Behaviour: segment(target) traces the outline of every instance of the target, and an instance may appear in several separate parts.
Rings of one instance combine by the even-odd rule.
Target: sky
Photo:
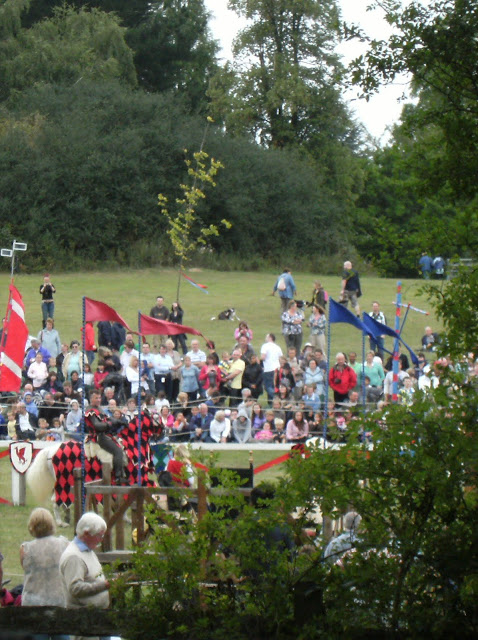
[[[386,129],[398,121],[403,106],[398,100],[407,88],[407,79],[403,77],[392,85],[381,88],[380,92],[368,101],[357,99],[357,88],[351,89],[344,96],[358,120],[362,122],[370,134],[383,145],[390,136]],[[222,48],[221,55],[223,59],[232,59],[231,48],[232,42],[237,32],[245,23],[234,13],[227,9],[228,0],[205,0],[206,6],[212,15],[210,26],[214,37],[219,41]],[[367,12],[366,9],[372,0],[336,0],[342,12],[342,18],[345,22],[357,24],[371,37],[382,38],[390,33],[390,28],[383,18],[383,14],[378,10]],[[356,42],[344,43],[339,47],[338,51],[343,57],[344,65],[363,51],[363,44]]]

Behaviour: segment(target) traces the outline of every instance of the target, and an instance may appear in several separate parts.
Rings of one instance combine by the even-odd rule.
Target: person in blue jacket
[[[281,314],[287,310],[289,301],[293,299],[297,292],[295,283],[291,274],[291,269],[285,268],[279,277],[278,277],[273,289],[272,295],[274,295],[278,290],[281,301]]]

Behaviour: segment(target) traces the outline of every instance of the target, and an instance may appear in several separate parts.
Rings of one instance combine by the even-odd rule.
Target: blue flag
[[[363,324],[361,320],[345,307],[331,298],[329,298],[329,323],[347,323],[370,335],[371,333],[367,327]]]
[[[385,334],[395,339],[398,339],[407,349],[414,364],[418,364],[418,359],[413,350],[409,347],[395,330],[379,322],[364,312],[363,315],[363,323],[367,328],[367,332],[374,338]]]

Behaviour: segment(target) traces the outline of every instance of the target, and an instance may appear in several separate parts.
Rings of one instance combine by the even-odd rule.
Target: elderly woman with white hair
[[[59,567],[60,559],[68,544],[68,540],[62,536],[55,536],[55,524],[51,513],[43,508],[37,508],[32,511],[28,523],[28,529],[34,540],[24,542],[20,548],[20,559],[24,572],[24,583],[22,597],[22,606],[65,606],[65,596],[63,590]],[[34,634],[33,639],[38,640],[67,640],[69,636],[62,635]]]
[[[60,561],[60,571],[66,596],[66,607],[77,608],[92,606],[106,609],[109,605],[109,593],[110,583],[104,576],[101,565],[93,550],[101,543],[107,528],[106,522],[98,515],[88,511],[80,519],[77,524],[75,538],[68,546],[62,555]],[[72,636],[72,640],[82,640],[84,636]],[[87,637],[91,640],[100,640],[96,638]]]

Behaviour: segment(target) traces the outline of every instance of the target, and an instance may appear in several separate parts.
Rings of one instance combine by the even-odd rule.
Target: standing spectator
[[[200,388],[199,377],[199,370],[196,366],[192,364],[190,356],[186,355],[184,358],[184,363],[180,370],[181,384],[181,390],[187,394],[189,400],[193,401],[197,399]]]
[[[45,328],[47,319],[49,318],[53,319],[55,307],[54,303],[53,296],[56,292],[56,288],[51,281],[48,273],[43,277],[43,282],[39,289],[42,299],[42,327]]]
[[[307,386],[314,385],[317,393],[321,398],[324,394],[324,388],[325,374],[319,366],[315,358],[311,358],[307,367],[304,374],[304,384],[307,388]]]
[[[385,374],[382,365],[378,362],[373,359],[375,355],[373,351],[369,351],[366,355],[366,362],[363,369],[364,377],[368,377],[370,386],[378,389],[382,390]],[[360,378],[362,378],[362,371],[360,374]]]
[[[354,370],[350,366],[346,364],[344,353],[339,352],[336,356],[336,364],[329,370],[329,384],[334,393],[334,399],[336,404],[345,402],[348,398],[349,391],[353,390],[357,383],[357,376]]]
[[[274,375],[280,366],[279,357],[283,355],[282,350],[276,343],[276,336],[272,333],[268,333],[265,338],[266,342],[261,347],[261,358],[263,366],[263,383],[270,403],[274,395]]]
[[[73,608],[89,607],[108,608],[109,604],[109,596],[108,591],[110,587],[109,581],[105,579],[101,565],[93,550],[101,543],[107,528],[106,522],[98,514],[87,512],[79,520],[76,527],[76,536],[63,553],[60,559],[60,572],[62,577],[63,587],[66,597],[66,606]],[[91,637],[90,640],[100,640],[96,637]],[[78,635],[75,640],[83,640]]]
[[[199,342],[196,338],[191,341],[191,347],[190,351],[188,351],[186,355],[190,357],[192,364],[196,365],[200,370],[206,363],[206,353],[199,349]]]
[[[98,330],[98,343],[99,347],[105,347],[112,350],[112,325],[110,321],[99,321],[97,326]]]
[[[91,366],[95,358],[97,348],[95,341],[95,333],[94,329],[93,322],[86,322],[85,327],[85,352],[88,362]]]
[[[32,362],[35,360],[37,353],[41,353],[43,362],[48,366],[51,356],[49,351],[40,345],[40,341],[36,338],[31,338],[31,346],[27,353],[25,357],[25,366],[27,370]]]
[[[248,343],[252,342],[253,336],[253,332],[248,326],[247,322],[241,321],[238,326],[235,330],[234,336],[237,343],[242,335],[247,338]]]
[[[232,362],[230,371],[225,378],[225,382],[229,382],[230,392],[230,407],[236,406],[239,404],[241,397],[242,379],[245,368],[245,363],[241,358],[241,350],[235,349],[232,354]]]
[[[159,354],[157,353],[153,354],[154,373],[155,381],[155,389],[157,394],[160,391],[164,391],[170,403],[172,399],[172,369],[174,365],[172,358],[167,353],[166,345],[161,345],[159,349]]]
[[[28,523],[28,530],[34,539],[23,543],[20,548],[20,561],[24,571],[24,576],[22,598],[22,606],[52,606],[65,607],[66,604],[59,567],[61,557],[68,545],[68,540],[62,536],[56,537],[54,520],[50,512],[43,508],[37,508],[32,511]],[[34,635],[36,639],[68,640],[69,636],[57,634],[48,635]]]
[[[147,380],[150,393],[155,393],[154,372],[154,368],[153,355],[151,352],[150,343],[144,342],[142,346],[142,351],[141,360],[143,368],[143,375],[146,375],[146,380]]]
[[[50,353],[50,357],[55,358],[60,354],[61,350],[61,343],[58,331],[54,327],[54,320],[49,317],[46,321],[46,327],[39,332],[38,338],[42,347]]]
[[[263,370],[256,355],[252,354],[250,357],[250,362],[246,365],[243,376],[243,386],[249,388],[253,397],[256,399],[262,395],[263,389],[262,382],[263,384]]]
[[[73,340],[70,345],[70,351],[66,355],[63,361],[62,368],[62,372],[65,380],[70,380],[72,372],[75,371],[80,375],[81,375],[83,368],[83,355],[79,348],[80,346],[78,340]]]
[[[176,399],[180,389],[180,370],[182,366],[182,359],[179,353],[175,348],[174,341],[169,337],[165,342],[167,353],[173,361],[173,365],[171,374],[172,380],[172,400]]]
[[[298,309],[295,301],[292,300],[288,303],[287,310],[282,313],[282,331],[286,344],[287,348],[293,347],[296,349],[296,353],[300,353],[302,341],[302,324],[304,320],[304,314]]]
[[[370,349],[373,351],[383,360],[384,346],[384,340],[385,336],[381,335],[374,338],[370,335]],[[368,313],[370,317],[381,324],[386,326],[386,320],[385,316],[382,311],[381,312],[379,302],[375,301],[372,304],[372,311]]]
[[[94,388],[98,390],[102,389],[103,380],[107,377],[108,373],[105,369],[105,364],[103,360],[99,360],[98,363],[96,372],[94,374]]]
[[[163,296],[159,295],[156,299],[156,305],[151,308],[150,312],[150,316],[156,319],[167,321],[169,320],[169,313],[168,309],[164,306],[164,300]]]
[[[201,369],[199,376],[199,380],[203,390],[205,392],[210,388],[215,389],[219,389],[221,381],[222,375],[219,366],[215,365],[215,360],[212,355],[208,355],[206,363]]]
[[[433,261],[432,265],[434,270],[435,278],[439,279],[443,279],[444,278],[445,270],[445,263],[444,259],[440,256],[438,256],[433,259]]]
[[[310,301],[311,306],[316,305],[321,306],[324,310],[327,303],[327,295],[323,287],[317,279],[314,283],[314,288],[312,294],[311,303]]]
[[[173,302],[169,316],[169,321],[179,325],[183,325],[183,320],[184,312],[179,303],[177,302]],[[178,345],[180,346],[184,356],[187,352],[186,335],[183,333],[175,335],[169,337],[173,340],[175,350],[179,350]]]
[[[118,322],[113,322],[111,329],[111,334],[112,342],[111,347],[113,351],[119,351],[121,347],[125,342],[126,338],[126,331],[122,324]]]
[[[32,380],[33,388],[37,390],[43,387],[47,380],[48,376],[48,372],[47,367],[42,358],[42,355],[39,351],[36,355],[35,359],[30,365],[28,369],[27,374],[28,378]]]
[[[342,275],[341,292],[341,300],[347,308],[349,300],[358,318],[360,315],[360,309],[358,299],[362,295],[359,275],[357,271],[352,268],[352,263],[349,261],[345,261],[343,266],[344,270]]]
[[[433,264],[431,259],[428,255],[427,251],[423,251],[421,257],[419,260],[419,268],[421,272],[424,279],[430,279]]]
[[[327,324],[327,321],[324,308],[314,303],[312,313],[309,320],[308,325],[310,328],[310,344],[314,347],[320,348],[323,351],[325,351],[325,332]]]
[[[274,286],[272,294],[273,296],[278,290],[281,301],[281,313],[285,312],[288,308],[288,304],[293,299],[297,292],[295,283],[292,276],[291,269],[285,268],[282,273],[278,278]]]

